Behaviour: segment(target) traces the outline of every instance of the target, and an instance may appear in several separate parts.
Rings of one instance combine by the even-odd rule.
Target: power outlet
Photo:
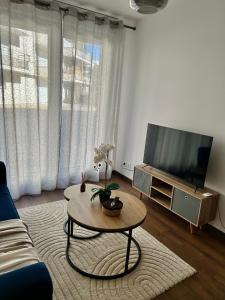
[[[132,172],[133,168],[133,167],[131,163],[129,162],[124,161],[122,164],[122,167],[125,169],[131,170]]]

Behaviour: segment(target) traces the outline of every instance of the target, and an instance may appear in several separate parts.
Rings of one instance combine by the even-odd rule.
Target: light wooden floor
[[[150,200],[144,196],[142,200],[146,205],[148,212],[147,218],[142,227],[146,230],[197,270],[197,274],[175,286],[165,293],[156,298],[159,300],[176,300],[180,299],[185,300],[206,299],[221,300],[225,300],[225,240],[224,235],[218,233],[210,228],[203,231],[199,231],[195,234],[191,236],[189,229],[189,224],[170,212]],[[16,203],[17,208],[20,208],[63,199],[63,190],[57,190],[50,192],[44,192],[39,196],[22,196]],[[113,175],[113,181],[119,183],[121,190],[126,191],[137,196],[140,196],[131,186],[131,184],[119,176]]]

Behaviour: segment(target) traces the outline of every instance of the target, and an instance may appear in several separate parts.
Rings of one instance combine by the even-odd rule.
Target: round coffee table
[[[145,219],[147,211],[144,204],[136,197],[124,192],[117,190],[112,192],[112,197],[120,197],[120,199],[123,203],[123,207],[120,216],[116,217],[112,217],[105,215],[102,211],[102,207],[98,198],[95,198],[92,203],[90,200],[93,194],[92,189],[100,186],[90,184],[86,184],[86,191],[82,193],[80,191],[80,185],[71,186],[64,191],[64,195],[67,200],[69,200],[68,205],[68,228],[66,252],[66,257],[68,262],[71,266],[73,268],[81,274],[96,279],[115,279],[123,276],[133,271],[139,263],[141,258],[141,249],[137,241],[132,236],[132,230],[142,224]],[[100,275],[87,272],[79,268],[71,259],[69,253],[71,235],[74,239],[77,235],[73,235],[74,229],[73,227],[74,223],[84,228],[97,232],[96,236],[102,233],[120,233],[128,238],[124,271],[121,273],[110,275]],[[131,240],[135,244],[138,253],[138,257],[135,263],[129,268],[129,260],[131,244]],[[94,235],[89,238],[95,237]]]

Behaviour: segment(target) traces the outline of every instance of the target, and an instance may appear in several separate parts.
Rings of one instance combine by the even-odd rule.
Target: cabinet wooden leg
[[[140,193],[140,200],[142,200],[142,193]]]
[[[192,235],[194,232],[194,227],[190,222],[190,231]]]

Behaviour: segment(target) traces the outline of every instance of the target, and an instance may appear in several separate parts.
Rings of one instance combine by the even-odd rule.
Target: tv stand
[[[183,218],[190,223],[190,230],[192,234],[195,227],[202,228],[202,226],[213,220],[215,218],[218,204],[219,193],[207,188],[203,189],[199,189],[195,188],[195,190],[190,186],[175,178],[148,165],[143,164],[134,167],[133,187],[140,192],[140,199],[143,194],[167,209]]]

